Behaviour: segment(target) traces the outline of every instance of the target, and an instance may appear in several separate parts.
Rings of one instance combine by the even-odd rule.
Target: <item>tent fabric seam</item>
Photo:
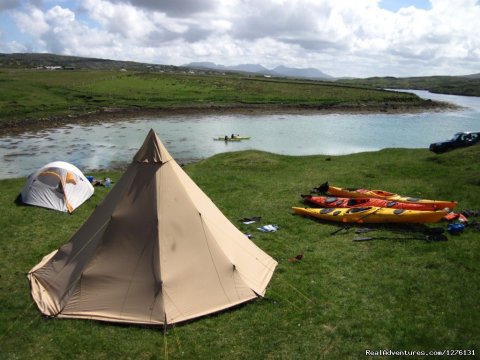
[[[221,287],[226,299],[230,302],[231,301],[229,297],[221,280],[221,278],[215,261],[211,251],[210,245],[208,242],[207,234],[205,230],[205,226],[203,218],[201,213],[199,211],[198,213],[202,227],[203,232],[206,245],[209,252],[210,258],[215,269],[218,281]]]

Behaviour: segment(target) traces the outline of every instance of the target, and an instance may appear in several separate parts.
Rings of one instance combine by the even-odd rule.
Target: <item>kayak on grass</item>
[[[334,196],[349,198],[376,198],[407,203],[426,204],[434,205],[438,209],[448,208],[451,210],[455,208],[458,202],[454,201],[421,199],[420,198],[404,196],[397,194],[381,190],[353,189],[343,188],[331,186],[327,182],[315,189],[320,193],[327,194]]]
[[[304,216],[307,216],[329,221],[349,223],[434,223],[440,221],[448,212],[447,210],[425,211],[386,208],[378,207],[344,208],[308,208],[292,207],[294,213]]]
[[[313,206],[327,208],[341,208],[374,207],[382,207],[396,209],[414,210],[423,211],[431,211],[440,210],[435,204],[425,203],[420,203],[404,202],[374,198],[351,198],[328,196],[322,196],[302,195],[305,203]]]

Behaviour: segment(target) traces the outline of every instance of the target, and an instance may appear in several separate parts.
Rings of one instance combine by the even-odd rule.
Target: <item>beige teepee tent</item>
[[[230,222],[172,158],[152,129],[143,145],[122,177],[85,223],[64,246],[48,255],[28,273],[32,296],[40,311],[47,316],[93,319],[116,322],[161,325],[166,325],[194,318],[231,307],[263,295],[277,265],[276,261],[256,246]]]

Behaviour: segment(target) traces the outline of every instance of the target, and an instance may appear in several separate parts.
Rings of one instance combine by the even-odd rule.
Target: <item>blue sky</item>
[[[209,61],[225,65],[255,63],[271,68],[281,65],[302,68],[316,68],[335,77],[459,75],[480,73],[480,39],[478,35],[480,14],[479,0],[226,0],[0,0],[0,52],[43,52],[164,64],[181,65],[196,61]]]
[[[427,0],[417,0],[419,1],[411,0],[381,0],[379,3],[379,7],[394,12],[396,12],[402,8],[406,8],[410,6],[417,7],[415,8],[427,10],[431,9],[431,5],[429,1]]]

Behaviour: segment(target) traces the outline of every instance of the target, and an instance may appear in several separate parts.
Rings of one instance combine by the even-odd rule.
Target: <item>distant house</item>
[[[50,70],[61,70],[62,68],[62,66],[45,66],[45,69]]]

